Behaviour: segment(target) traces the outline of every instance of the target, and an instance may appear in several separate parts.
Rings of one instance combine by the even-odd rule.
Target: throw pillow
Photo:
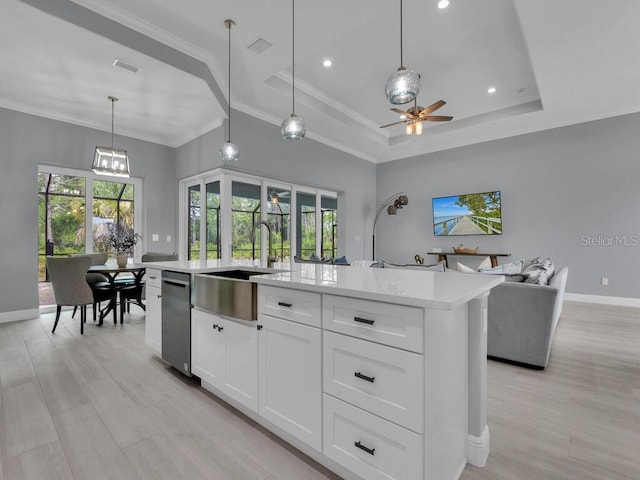
[[[381,261],[376,261],[370,264],[369,268],[384,268],[384,261],[380,260]]]
[[[463,264],[459,262],[457,262],[457,268],[456,266],[457,271],[464,273],[476,273],[476,270]]]
[[[336,264],[348,264],[348,262],[346,258],[346,256],[341,256],[343,257],[336,258],[333,263]]]
[[[525,277],[524,282],[541,285],[548,285],[549,281],[555,272],[555,268],[552,260],[549,258],[542,260],[540,256],[521,272]]]

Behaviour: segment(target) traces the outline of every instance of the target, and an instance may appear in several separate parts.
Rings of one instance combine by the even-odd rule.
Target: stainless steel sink
[[[193,292],[194,306],[208,312],[234,318],[253,321],[257,319],[257,285],[250,280],[252,276],[273,273],[268,271],[254,271],[243,269],[221,271],[194,275],[194,288]]]

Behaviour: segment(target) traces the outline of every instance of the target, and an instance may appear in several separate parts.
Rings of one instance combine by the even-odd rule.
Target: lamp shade
[[[233,161],[237,161],[239,157],[239,150],[238,146],[230,141],[226,141],[222,146],[219,151],[220,156],[222,160],[228,162]]]
[[[389,102],[396,105],[409,103],[415,99],[419,92],[421,87],[420,82],[420,77],[415,71],[406,69],[405,67],[399,67],[397,71],[390,76],[385,85],[385,93]]]
[[[306,133],[306,129],[305,124],[302,118],[297,116],[294,112],[288,118],[283,121],[281,125],[281,129],[282,135],[285,140],[294,141],[298,141],[303,139]]]
[[[92,165],[92,170],[96,173],[102,175],[109,175],[119,177],[130,177],[130,172],[128,155],[126,150],[118,149],[111,147],[105,147],[97,146],[95,149],[94,159]]]

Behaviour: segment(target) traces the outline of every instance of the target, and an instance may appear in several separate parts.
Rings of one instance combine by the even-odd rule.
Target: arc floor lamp
[[[398,210],[401,209],[408,204],[408,198],[403,192],[399,192],[392,195],[383,202],[377,210],[373,225],[372,238],[373,249],[372,252],[372,259],[375,260],[375,233],[378,220],[382,212],[386,209],[388,215],[396,215]]]

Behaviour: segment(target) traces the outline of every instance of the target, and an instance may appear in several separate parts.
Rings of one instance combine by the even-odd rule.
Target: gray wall
[[[111,137],[108,133],[0,108],[0,165],[3,171],[0,180],[0,313],[36,309],[38,305],[37,279],[38,275],[37,258],[38,212],[37,183],[38,163],[51,164],[89,170],[95,146],[109,143]],[[116,146],[127,149],[130,156],[132,176],[143,178],[143,215],[146,219],[146,228],[143,232],[142,250],[174,250],[176,235],[176,198],[175,149],[129,138],[116,136]],[[151,243],[151,232],[160,234],[161,242]],[[166,243],[166,234],[171,234],[172,243]]]
[[[237,163],[224,165],[218,154],[218,150],[225,140],[225,131],[222,126],[177,149],[177,174],[179,179],[219,167],[236,170],[285,181],[339,192],[339,255],[346,255],[349,260],[365,259],[371,254],[365,248],[370,248],[369,235],[369,224],[375,202],[375,165],[307,138],[300,142],[292,143],[282,139],[279,127],[234,110],[232,114],[232,141],[239,146],[240,156]]]
[[[411,263],[416,252],[423,255],[433,247],[448,249],[460,243],[485,251],[512,253],[512,260],[539,255],[552,257],[556,266],[570,266],[568,292],[584,294],[640,298],[640,198],[638,185],[640,181],[640,114],[633,114],[510,138],[378,165],[377,170],[377,203],[381,202],[396,191],[405,190],[411,203],[395,217],[382,216],[377,225],[377,257]],[[503,236],[435,237],[432,231],[432,197],[488,191],[502,190]],[[453,261],[472,264],[471,257],[454,257]],[[609,286],[600,286],[602,276],[609,277]],[[590,241],[599,245],[585,245],[584,235]],[[423,141],[429,141],[428,132]]]

